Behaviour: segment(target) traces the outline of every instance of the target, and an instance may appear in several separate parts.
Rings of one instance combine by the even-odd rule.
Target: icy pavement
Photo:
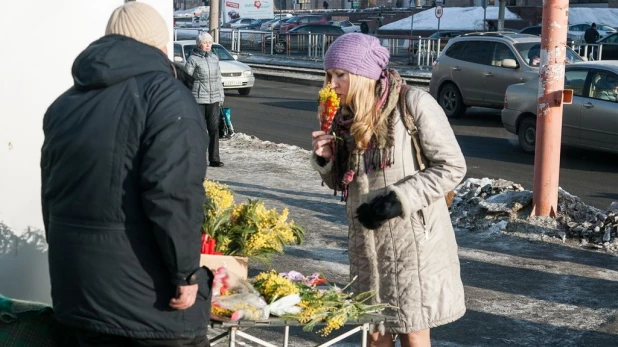
[[[527,193],[517,183],[496,179],[468,179],[459,187],[457,203],[450,212],[456,229],[462,277],[466,292],[467,314],[458,321],[432,330],[432,347],[575,346],[615,347],[618,337],[618,258],[612,249],[616,246],[616,235],[610,232],[609,241],[605,241],[605,233],[596,232],[594,228],[611,226],[614,220],[611,213],[618,205],[603,211],[587,207],[576,197],[561,191],[558,220],[528,219]],[[239,133],[231,140],[221,142],[221,159],[226,163],[223,168],[208,168],[207,177],[229,185],[234,192],[237,203],[249,198],[262,198],[269,208],[290,208],[290,218],[306,228],[306,239],[303,245],[287,248],[285,254],[275,257],[271,265],[250,261],[250,276],[272,268],[282,272],[294,270],[304,273],[322,272],[332,283],[348,282],[347,229],[343,203],[327,188],[322,186],[318,175],[308,165],[309,152],[298,147],[262,141]],[[17,298],[25,288],[37,288],[49,294],[47,266],[35,270],[27,263],[46,263],[46,248],[41,245],[41,239],[28,232],[18,239],[0,222],[0,283],[9,285],[2,294]],[[298,347],[313,346],[326,340],[314,334],[292,327],[290,346]],[[281,328],[252,328],[247,331],[274,343],[280,343],[283,337]],[[359,346],[361,336],[355,335],[335,345],[342,347]],[[29,283],[22,274],[36,272]],[[581,243],[579,239],[588,239],[587,244]]]
[[[433,346],[609,346],[615,346],[618,332],[618,259],[608,247],[592,250],[581,245],[575,235],[568,234],[565,241],[547,225],[526,219],[515,212],[511,220],[509,212],[500,211],[490,213],[478,206],[466,207],[470,199],[481,200],[504,193],[521,191],[514,182],[488,179],[468,181],[460,187],[458,204],[453,211],[454,222],[464,224],[456,229],[463,279],[466,291],[468,311],[460,321],[432,330]],[[250,262],[250,275],[272,268],[282,271],[296,270],[305,273],[321,271],[332,281],[343,283],[348,281],[347,230],[343,203],[328,188],[322,186],[319,177],[308,165],[309,152],[298,147],[272,143],[240,134],[231,140],[221,142],[221,157],[225,164],[224,168],[209,168],[207,177],[228,184],[239,202],[247,198],[262,198],[269,207],[290,208],[290,218],[305,227],[307,232],[305,244],[287,249],[285,255],[276,257],[272,265]],[[325,340],[293,328],[290,346],[309,346]],[[591,215],[565,191],[561,202],[567,207],[577,208],[579,212],[568,217],[580,222]],[[275,328],[255,330],[256,335],[279,342],[282,336]],[[352,337],[336,346],[356,346],[361,340],[357,337]],[[528,199],[512,201],[493,199],[512,207]],[[510,231],[509,225],[521,228]],[[460,214],[468,210],[465,220]],[[521,213],[528,207],[521,207],[517,212]],[[466,222],[475,227],[465,228]],[[616,244],[614,235],[612,246]]]

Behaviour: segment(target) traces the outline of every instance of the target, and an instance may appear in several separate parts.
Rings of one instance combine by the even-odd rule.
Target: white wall
[[[91,0],[32,0],[27,2],[17,1],[2,1],[0,5],[0,84],[0,220],[19,235],[28,227],[43,229],[40,201],[40,149],[43,141],[42,118],[50,103],[72,85],[71,66],[77,55],[93,41],[104,35],[105,27],[110,14],[117,7],[123,4],[124,0],[95,1]],[[46,256],[7,260],[3,261],[0,254],[0,294],[31,300],[50,302],[47,269]],[[143,0],[155,7],[168,22],[170,33],[169,54],[173,52],[171,43],[173,12],[173,0]],[[11,257],[21,257],[19,251]],[[20,269],[8,264],[20,264]],[[13,282],[10,287],[6,284],[8,279]],[[32,270],[24,272],[30,266]]]

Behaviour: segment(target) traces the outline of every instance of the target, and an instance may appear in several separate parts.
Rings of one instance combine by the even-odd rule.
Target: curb
[[[322,87],[324,83],[323,80],[315,80],[307,79],[296,77],[291,77],[276,75],[265,74],[265,73],[254,72],[255,79],[260,79],[265,80],[281,82],[295,83],[295,84],[311,86]]]

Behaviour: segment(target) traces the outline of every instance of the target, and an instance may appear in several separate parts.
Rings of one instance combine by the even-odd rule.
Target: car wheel
[[[456,118],[461,116],[465,110],[465,106],[461,94],[458,89],[455,85],[450,83],[443,86],[439,93],[438,100],[439,104],[443,109],[447,117],[452,118]]]
[[[278,54],[281,54],[285,52],[286,48],[285,44],[281,42],[276,42],[274,48],[274,52]]]
[[[249,95],[251,90],[251,88],[241,88],[243,89],[238,89],[239,94],[245,96]]]
[[[535,149],[536,135],[536,117],[527,117],[519,125],[517,134],[519,140],[519,144],[523,151],[527,153],[534,153]]]

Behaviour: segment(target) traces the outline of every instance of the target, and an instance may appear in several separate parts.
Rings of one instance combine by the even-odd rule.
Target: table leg
[[[369,325],[368,323],[364,323],[362,327],[362,347],[367,347],[367,337],[369,329]]]
[[[235,347],[236,343],[236,332],[237,328],[233,327],[230,328],[229,341],[229,347]]]
[[[289,339],[289,326],[286,325],[284,329],[284,343],[283,347],[288,347]]]

